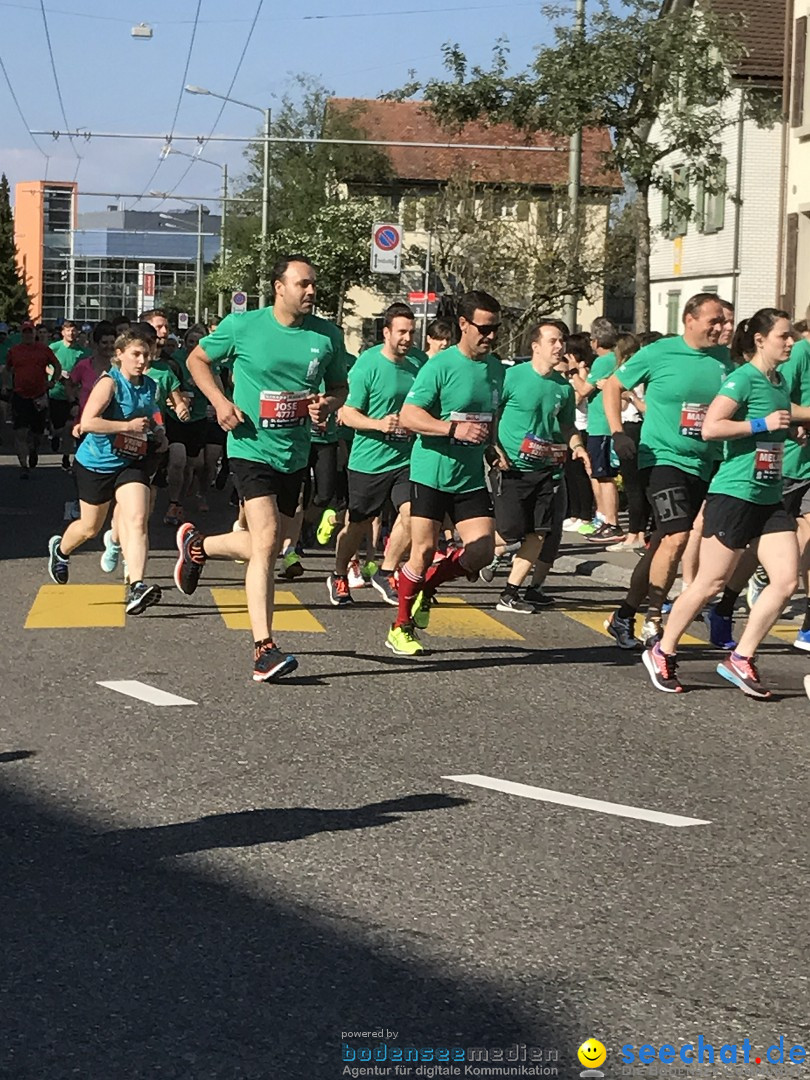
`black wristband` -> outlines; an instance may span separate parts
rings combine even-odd
[[[450,423],[450,427],[448,433],[448,438],[453,439],[455,435],[458,424],[458,422],[454,421]]]

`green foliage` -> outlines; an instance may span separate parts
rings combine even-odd
[[[10,194],[9,185],[6,175],[0,176],[0,321],[17,324],[27,318],[30,305],[30,298],[24,277],[17,267],[13,228],[13,221],[10,204]]]

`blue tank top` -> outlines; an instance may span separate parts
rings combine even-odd
[[[151,418],[155,410],[156,392],[156,382],[147,376],[142,376],[140,385],[135,385],[125,378],[117,367],[113,367],[99,378],[111,377],[115,385],[114,396],[102,415],[105,420],[120,421],[143,417]],[[76,451],[75,460],[88,469],[99,472],[114,472],[139,459],[140,455],[130,452],[132,444],[118,436],[98,433],[87,433]]]

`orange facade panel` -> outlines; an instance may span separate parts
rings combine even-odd
[[[42,310],[45,237],[45,205],[49,191],[73,192],[73,227],[76,228],[77,184],[65,181],[19,181],[15,187],[14,235],[19,267],[25,277],[31,298],[29,317],[37,323],[42,319]]]

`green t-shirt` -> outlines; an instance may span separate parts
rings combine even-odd
[[[76,345],[69,345],[62,340],[48,345],[60,362],[63,377],[69,375],[80,359],[91,354],[85,349]],[[67,400],[67,391],[61,378],[49,391],[49,397],[54,400]]]
[[[188,422],[195,422],[206,418],[208,411],[209,401],[196,386],[187,366],[188,349],[178,348],[172,352],[171,357],[179,369],[180,388],[184,394],[188,396],[188,403],[190,416]],[[218,371],[216,363],[211,365],[214,372]],[[177,416],[171,406],[169,410],[172,415]]]
[[[610,436],[611,432],[605,413],[601,389],[596,389],[587,400],[588,406],[588,424],[587,431],[589,436]],[[595,358],[586,380],[592,387],[599,381],[607,379],[616,369],[616,358],[612,351]]]
[[[312,315],[306,315],[300,325],[286,327],[277,321],[272,307],[227,315],[213,333],[202,339],[200,345],[211,361],[232,360],[234,402],[244,415],[244,422],[228,435],[228,456],[266,463],[278,471],[289,473],[306,467],[311,443],[311,427],[307,398],[325,384],[326,390],[346,384],[347,355],[341,330],[333,323]]]
[[[464,355],[456,345],[445,350],[421,368],[404,403],[419,406],[436,418],[447,421],[475,420],[492,424],[500,403],[504,379],[504,368],[498,359],[490,355],[480,360],[473,360]],[[487,444],[473,445],[461,443],[446,436],[417,436],[411,454],[410,474],[412,481],[443,491],[458,494],[484,488],[484,453]]]
[[[562,428],[574,428],[575,410],[575,395],[570,383],[555,370],[541,376],[530,362],[508,368],[504,380],[502,406],[498,427],[498,441],[513,469],[528,471],[552,469],[555,477],[559,476],[567,454],[567,445],[563,438]]]
[[[313,444],[332,444],[346,438],[344,431],[354,431],[339,424],[337,418],[337,411],[329,414],[324,428],[311,424],[311,439]],[[357,359],[353,354],[346,353],[347,373],[351,371]],[[319,392],[325,393],[325,385],[322,381]]]
[[[790,398],[792,403],[806,407],[810,406],[810,341],[802,339],[793,346],[789,360],[778,369],[785,380]],[[810,443],[800,444],[789,438],[785,445],[783,466],[785,477],[793,479],[810,479]]]
[[[156,397],[156,406],[164,417],[167,409],[167,400],[172,392],[180,389],[181,385],[180,380],[167,362],[161,359],[155,359],[146,373],[157,385]]]
[[[394,362],[382,354],[382,346],[376,346],[361,354],[349,375],[349,393],[346,404],[358,410],[369,418],[378,419],[400,411],[423,362],[409,352],[401,361]],[[348,466],[358,472],[376,474],[397,470],[408,466],[414,439],[413,433],[401,428],[389,435],[375,430],[355,430]]]
[[[727,348],[720,346],[702,350],[690,348],[682,337],[662,339],[644,347],[628,359],[615,373],[624,389],[631,389],[640,383],[644,384],[646,410],[641,430],[638,462],[641,469],[657,465],[669,465],[707,481],[711,478],[713,464],[720,456],[720,445],[702,441],[702,422],[708,406],[717,394],[726,375],[726,364],[734,370]]]
[[[723,443],[723,458],[718,471],[709,488],[710,493],[723,494],[758,504],[772,505],[781,501],[783,489],[783,454],[787,431],[783,429],[728,440]],[[790,399],[787,386],[780,372],[775,373],[778,382],[774,383],[749,362],[736,369],[722,384],[719,394],[732,399],[740,405],[731,419],[743,421],[764,417],[776,410],[790,409]]]

